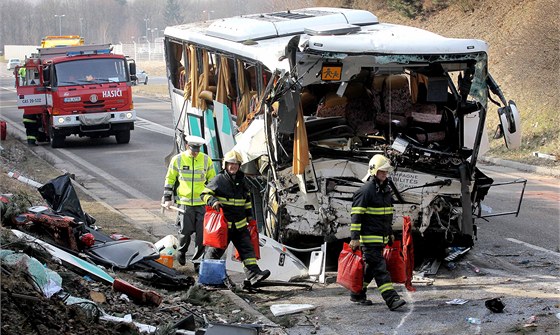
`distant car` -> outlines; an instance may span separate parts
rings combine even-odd
[[[141,70],[137,69],[136,78],[137,76],[136,84],[138,84],[142,83],[145,85],[147,85],[148,81],[148,74],[143,70]]]
[[[14,58],[11,59],[10,58],[6,66],[7,70],[12,70],[16,68],[14,67],[21,65],[21,63],[20,59]]]

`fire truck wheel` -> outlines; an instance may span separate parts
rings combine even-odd
[[[123,130],[121,131],[120,131],[115,135],[117,143],[120,144],[125,144],[129,143],[130,139],[130,130]]]
[[[65,143],[65,137],[64,135],[60,135],[56,134],[52,136],[51,141],[51,147],[54,148],[60,148],[64,147]]]

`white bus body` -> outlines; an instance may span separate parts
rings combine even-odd
[[[402,228],[403,216],[410,216],[416,237],[424,239],[422,248],[438,250],[451,245],[471,246],[476,235],[475,212],[493,182],[476,169],[477,159],[487,150],[488,144],[485,122],[488,109],[489,91],[498,96],[502,106],[498,109],[507,146],[513,148],[519,145],[521,132],[516,105],[507,101],[488,72],[488,45],[482,40],[446,38],[418,28],[382,23],[368,11],[333,8],[308,8],[283,12],[249,15],[165,28],[165,45],[168,79],[176,131],[176,150],[183,150],[183,133],[203,136],[207,141],[206,151],[217,163],[226,151],[235,148],[244,158],[244,170],[253,180],[256,214],[266,234],[284,243],[303,245],[349,238],[352,194],[362,185],[372,155],[382,153],[390,157],[396,169],[392,176],[396,191],[394,230],[398,233]]]

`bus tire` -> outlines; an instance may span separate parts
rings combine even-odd
[[[130,129],[125,130],[119,131],[115,134],[116,142],[119,144],[126,144],[130,142]]]

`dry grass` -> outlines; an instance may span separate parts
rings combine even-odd
[[[161,85],[157,85],[150,84],[146,85],[141,85],[133,86],[133,91],[134,95],[141,95],[154,97],[161,98],[169,98],[169,93],[168,86],[163,84]]]
[[[146,71],[150,76],[166,76],[166,73],[165,62],[161,61],[137,61],[137,67],[141,69]]]

